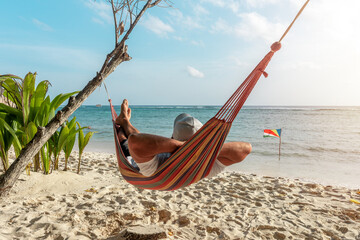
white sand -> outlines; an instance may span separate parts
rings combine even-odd
[[[81,175],[75,174],[76,160],[72,158],[70,166],[75,168],[71,171],[56,171],[47,176],[32,172],[30,176],[22,174],[12,191],[10,196],[0,200],[0,239],[106,239],[130,226],[143,225],[155,225],[165,230],[169,239],[360,239],[360,205],[350,202],[350,198],[360,200],[357,190],[306,183],[281,178],[261,177],[236,173],[222,173],[217,177],[209,180],[205,179],[199,183],[184,189],[171,192],[150,191],[138,189],[126,183],[121,177],[117,169],[116,156],[106,153],[85,153]]]

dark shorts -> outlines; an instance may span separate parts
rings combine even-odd
[[[127,143],[127,139],[126,139],[122,141],[121,141],[120,145],[123,152],[128,161],[135,169],[139,171],[140,170],[138,166],[134,160],[132,158],[129,152],[128,144]]]
[[[127,143],[127,139],[126,139],[122,141],[121,140],[120,145],[121,147],[123,152],[126,157],[129,157],[130,155]]]

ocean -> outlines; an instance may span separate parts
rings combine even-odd
[[[238,171],[249,174],[255,174],[265,176],[284,177],[329,185],[341,186],[359,189],[360,183],[360,107],[278,107],[244,106],[235,120],[226,141],[244,141],[252,144],[253,151],[243,162],[229,167],[229,170]],[[216,114],[221,106],[130,106],[132,110],[132,123],[141,132],[171,137],[172,133],[173,122],[176,116],[181,113],[187,113],[197,118],[204,123]],[[109,106],[82,106],[73,114],[82,126],[90,126],[92,131],[96,131],[85,151],[91,151],[115,153],[111,118]],[[263,129],[278,129],[282,128],[281,147],[281,156],[279,161],[279,138],[263,138]],[[121,106],[115,106],[118,113]]]

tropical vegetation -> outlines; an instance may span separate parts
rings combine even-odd
[[[91,138],[95,132],[93,132],[89,131],[84,137],[84,135],[83,131],[79,123],[77,122],[79,129],[78,139],[79,153],[78,164],[77,173],[81,172],[80,171],[81,160],[83,152],[84,149],[89,142]]]
[[[39,126],[45,126],[55,115],[55,113],[62,103],[77,92],[62,94],[57,95],[52,101],[47,93],[51,82],[46,80],[42,81],[36,85],[36,73],[27,73],[24,79],[14,75],[0,75],[0,86],[5,103],[0,103],[0,156],[5,172],[9,166],[9,158],[8,153],[12,145],[16,158],[20,153],[21,149],[29,143],[36,133]],[[74,145],[77,132],[84,139],[82,129],[75,117],[70,121],[66,121],[44,145],[41,149],[35,156],[33,160],[33,170],[36,171],[42,170],[45,174],[49,174],[53,170],[58,170],[60,152],[64,150],[65,160],[65,171],[67,168],[68,161]],[[82,153],[84,146],[79,144],[79,154]],[[93,133],[90,134],[89,140]]]

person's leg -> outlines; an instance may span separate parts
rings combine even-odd
[[[119,125],[117,128],[117,135],[123,154],[124,152],[125,157],[130,157],[130,156],[127,140],[127,136],[126,136],[124,131]]]
[[[129,108],[127,99],[124,99],[122,104],[121,106],[121,110],[119,115],[115,121],[116,124],[120,125],[124,132],[127,137],[131,134],[135,133],[139,133],[139,131],[132,125],[130,121],[131,115],[131,108]]]
[[[160,136],[140,133],[130,122],[131,114],[131,110],[128,106],[128,102],[125,98],[121,106],[121,111],[117,119],[116,118],[116,123],[119,124],[124,131],[124,135],[128,138],[128,143],[130,154],[136,163],[144,163],[149,161],[153,159],[157,154],[167,152],[173,153],[177,149],[184,143],[173,139],[167,138]]]
[[[131,110],[128,106],[128,100],[124,99],[122,104],[120,113],[115,122],[118,126],[117,127],[117,135],[123,152],[126,157],[130,157],[130,154],[127,140],[129,135],[132,133],[139,133],[139,132],[130,122],[131,114]]]
[[[226,167],[236,163],[240,162],[245,159],[247,155],[251,152],[251,144],[243,142],[228,142],[230,143],[225,143],[219,153],[218,157],[215,161],[213,166],[207,176],[207,178],[211,178],[215,176],[224,170]]]
[[[219,154],[218,159],[223,165],[228,166],[232,165],[233,164],[238,163],[244,160],[248,154],[250,154],[252,147],[250,143],[242,142],[227,142],[229,143],[224,143],[222,149],[221,149]]]
[[[125,140],[127,140],[127,136],[126,136],[124,131],[122,127],[120,125],[117,129],[117,135],[120,143],[121,142]]]

